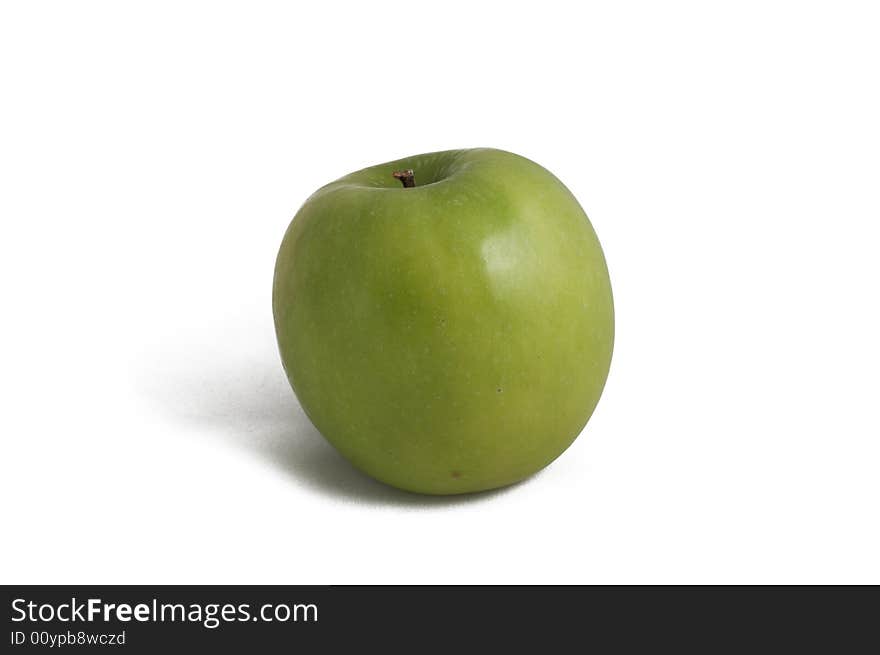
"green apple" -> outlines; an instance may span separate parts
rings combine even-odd
[[[610,367],[614,329],[612,293],[603,252],[587,216],[569,190],[548,170],[518,155],[494,149],[471,149],[424,154],[363,169],[322,187],[304,203],[285,234],[276,263],[273,293],[274,319],[283,366],[302,407],[319,432],[354,465],[379,480],[402,489],[429,494],[455,494],[485,490],[514,483],[543,468],[561,454],[581,432],[597,404]]]

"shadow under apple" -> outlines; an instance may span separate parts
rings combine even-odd
[[[231,357],[227,353],[195,358],[189,349],[186,370],[170,371],[161,364],[171,356],[161,354],[151,359],[151,372],[143,378],[142,389],[165,415],[180,423],[198,427],[288,473],[299,483],[313,491],[345,501],[364,504],[418,507],[448,506],[473,502],[503,493],[511,487],[474,494],[450,496],[428,496],[402,491],[374,480],[351,465],[320,435],[303,412],[285,377],[280,363],[266,353],[249,358]],[[224,361],[228,366],[218,367],[216,361]]]

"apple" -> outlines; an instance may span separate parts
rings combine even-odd
[[[545,467],[563,452],[582,431],[597,404],[609,371],[614,333],[612,292],[604,255],[589,220],[571,192],[550,172],[526,158],[502,150],[480,148],[423,154],[363,169],[321,187],[299,210],[283,238],[274,274],[273,311],[282,364],[303,409],[320,433],[356,467],[391,486],[427,494],[455,494],[485,490],[515,483]]]

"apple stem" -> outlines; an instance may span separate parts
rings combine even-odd
[[[404,188],[410,188],[415,187],[414,171],[410,169],[395,171],[392,173],[393,177],[401,181]]]

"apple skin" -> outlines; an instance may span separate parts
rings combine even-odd
[[[614,335],[614,314],[611,287],[603,252],[588,218],[570,191],[551,173],[530,160],[505,151],[483,148],[423,154],[367,168],[324,186],[305,202],[286,232],[277,258],[273,291],[273,310],[282,363],[303,409],[320,433],[359,469],[392,486],[426,494],[455,494],[480,491],[512,484],[540,470],[561,454],[582,431],[599,400],[610,366]],[[391,173],[401,169],[414,169],[416,186],[406,189]]]

